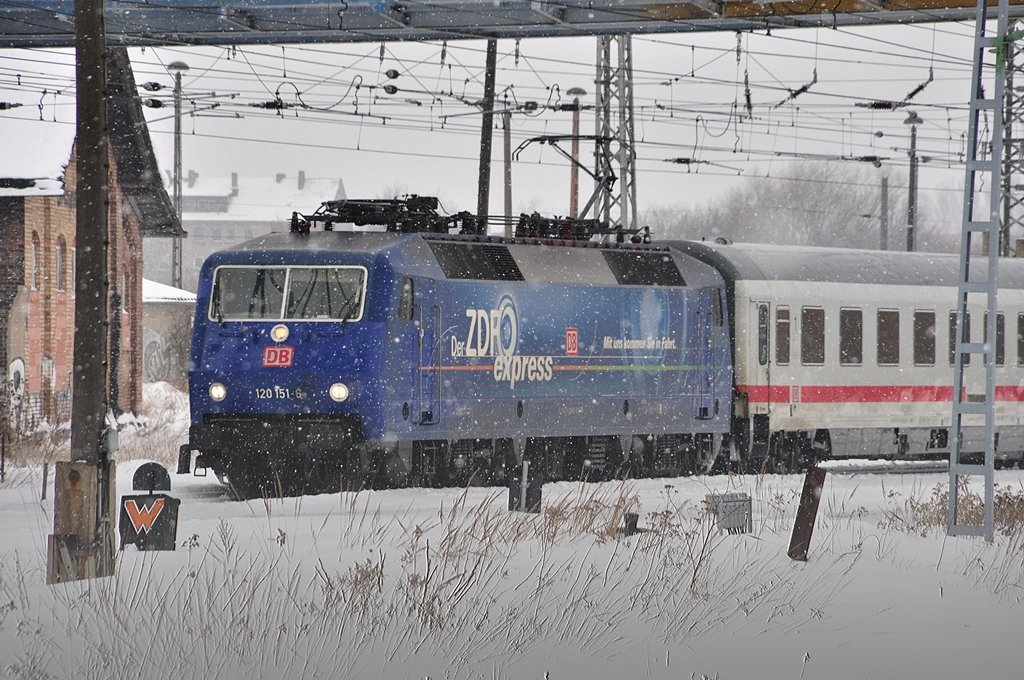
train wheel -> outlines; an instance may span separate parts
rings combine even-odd
[[[796,458],[792,440],[783,433],[773,433],[770,438],[767,455],[763,460],[760,473],[765,474],[788,474],[796,468]]]
[[[624,461],[621,443],[618,437],[612,437],[608,439],[604,463],[603,478],[608,481],[614,481],[623,479],[626,474],[624,467]]]
[[[236,500],[243,501],[266,497],[277,497],[283,494],[279,478],[273,475],[270,466],[265,462],[254,462],[250,460],[240,464],[236,462],[228,471],[227,476],[230,491]]]
[[[272,467],[272,478],[278,482],[282,496],[293,496],[322,493],[325,489],[327,481],[323,475],[322,462],[308,446],[303,445],[286,459],[278,459]]]
[[[374,472],[372,488],[377,489],[387,489],[400,488],[408,485],[409,474],[397,452],[378,449],[371,452],[370,456]]]
[[[621,478],[628,477],[636,479],[648,477],[650,474],[650,464],[651,454],[648,450],[647,442],[641,437],[634,436],[630,438],[630,447],[628,453],[625,457]]]
[[[500,439],[494,441],[491,459],[490,479],[492,484],[498,486],[504,486],[509,484],[513,473],[516,467],[516,461],[512,439]]]

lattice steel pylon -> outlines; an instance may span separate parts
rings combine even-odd
[[[632,46],[631,35],[600,36],[597,41],[596,76],[595,80],[597,97],[596,112],[595,173],[598,179],[595,188],[597,192],[597,218],[609,224],[627,229],[636,229],[636,191],[636,155],[634,137]],[[601,182],[602,178],[616,177],[614,182]]]
[[[1000,233],[1000,256],[1014,256],[1013,235],[1024,236],[1024,53],[1012,42],[1006,43],[1005,97],[1003,147],[1002,223]],[[1015,22],[1009,29],[1012,35],[1020,24]]]
[[[1008,0],[999,0],[996,34],[986,35],[988,15],[987,0],[978,0],[974,43],[968,138],[957,307],[950,442],[948,535],[982,535],[991,541],[994,531],[995,390],[995,360],[997,305],[997,278],[1000,231],[999,217],[1003,153],[1003,113],[1007,46],[1013,37],[1007,34]],[[973,477],[982,477],[984,485],[984,503],[981,517],[968,518],[981,521],[966,522],[961,515],[960,498],[964,490],[960,485]],[[975,431],[979,425],[983,428],[984,461],[980,464],[964,461],[965,427]],[[975,311],[984,303],[984,339],[972,342],[969,336],[969,311]],[[979,381],[977,361],[968,373],[965,362],[972,354],[983,360],[984,379]],[[979,207],[975,201],[980,179],[989,193],[987,204]],[[984,247],[981,254],[971,254],[973,234],[981,234]],[[990,125],[979,125],[983,112],[992,118]],[[990,140],[978,139],[983,129],[991,130]],[[972,269],[972,260],[980,260],[984,266]],[[975,214],[986,211],[987,217]]]

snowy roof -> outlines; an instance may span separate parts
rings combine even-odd
[[[275,177],[237,177],[237,195],[233,195],[233,179],[229,177],[202,177],[190,172],[184,179],[192,179],[192,186],[183,181],[183,222],[231,221],[286,222],[290,219],[293,211],[308,213],[318,208],[323,201],[346,198],[343,182],[340,178],[302,178],[297,174],[280,173]]]
[[[0,154],[0,196],[49,196],[62,194],[64,169],[71,157],[75,131],[74,120],[61,122],[43,121],[29,117],[12,117],[8,115],[0,118],[0,137],[3,141],[4,154]]]
[[[184,302],[195,303],[196,299],[196,295],[188,291],[177,288],[151,280],[143,279],[142,284],[142,298],[144,303],[149,302]]]

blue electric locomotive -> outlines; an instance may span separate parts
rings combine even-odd
[[[291,232],[266,236],[209,257],[200,274],[189,378],[192,422],[186,452],[198,451],[197,463],[227,477],[239,497],[338,489],[340,484],[382,486],[504,483],[512,468],[528,458],[548,479],[679,473],[708,467],[730,427],[732,372],[724,281],[715,269],[684,254],[648,245],[448,233],[448,223],[425,230],[409,228],[410,218],[352,218],[342,202],[324,205],[336,221],[385,223],[387,231],[336,231],[324,214],[309,216],[326,224],[321,232],[296,216]]]

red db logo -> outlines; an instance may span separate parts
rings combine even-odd
[[[288,346],[269,346],[264,348],[262,362],[263,367],[292,367],[294,358],[294,347]]]
[[[576,328],[567,328],[565,332],[565,340],[566,356],[574,356],[578,355],[578,332]]]

